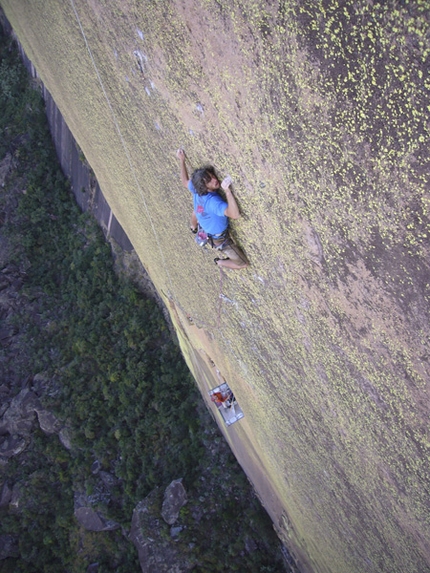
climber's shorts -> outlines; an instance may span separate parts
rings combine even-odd
[[[233,261],[239,265],[244,266],[248,264],[246,257],[241,249],[236,245],[228,233],[227,238],[223,240],[210,240],[210,243],[213,248],[219,251],[227,258]]]

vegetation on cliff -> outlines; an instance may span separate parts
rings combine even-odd
[[[139,570],[135,549],[125,537],[135,505],[157,486],[167,485],[172,479],[183,477],[189,500],[180,517],[181,533],[175,542],[196,571],[284,571],[280,548],[266,513],[262,510],[243,473],[212,423],[158,307],[113,272],[110,249],[91,217],[80,213],[56,161],[40,95],[31,87],[12,45],[2,37],[0,73],[0,157],[5,183],[0,196],[2,271],[14,272],[14,313],[7,312],[2,301],[3,322],[14,334],[4,339],[0,349],[4,404],[25,385],[38,394],[45,407],[55,414],[72,438],[70,451],[60,443],[57,434],[47,435],[35,427],[26,450],[8,459],[1,457],[0,486],[14,489],[16,502],[0,508],[0,536],[11,535],[17,544],[9,557],[2,562],[2,572],[84,571],[90,562],[98,562],[98,571],[130,572]],[[96,533],[82,531],[73,516],[76,493],[83,491],[105,517],[116,522],[121,529]],[[113,477],[114,483],[107,496],[101,493],[94,465]]]

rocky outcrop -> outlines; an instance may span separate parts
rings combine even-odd
[[[62,424],[56,417],[53,413],[45,409],[41,408],[36,408],[35,410],[37,414],[40,427],[43,432],[49,435],[53,434],[57,434],[61,430]]]
[[[72,450],[72,434],[71,429],[66,426],[66,427],[62,428],[59,433],[59,437],[60,441],[64,447],[68,450]]]
[[[2,485],[1,489],[0,498],[0,508],[3,508],[8,506],[12,498],[12,493],[13,491],[11,486],[10,486],[7,482]]]
[[[119,524],[112,520],[107,519],[101,512],[96,510],[93,506],[95,499],[90,499],[90,497],[83,493],[77,493],[75,496],[75,508],[74,513],[75,517],[82,527],[89,531],[95,531],[99,532],[104,531],[109,531],[120,528]]]
[[[80,507],[75,510],[74,514],[77,520],[86,530],[93,531],[108,531],[120,528],[119,524],[113,521],[104,519],[100,514],[90,507]]]
[[[29,440],[23,437],[16,435],[11,435],[7,434],[0,437],[0,457],[7,459],[17,455],[21,453],[27,447]]]
[[[25,437],[29,436],[36,417],[36,407],[40,408],[40,402],[36,395],[28,389],[24,389],[11,400],[8,407],[4,413],[0,422],[0,437],[8,434],[13,435],[17,435]]]
[[[56,418],[54,414],[43,408],[37,395],[26,387],[14,397],[9,403],[5,403],[2,408],[3,413],[0,420],[0,457],[5,458],[9,458],[19,454],[25,449],[29,442],[30,436],[37,420],[42,431],[48,434],[55,434],[60,432],[62,425],[60,421]]]
[[[169,535],[168,528],[161,518],[161,503],[162,493],[158,487],[135,507],[133,512],[130,538],[138,552],[142,573],[184,573],[191,570],[191,566],[186,557],[180,555],[174,540],[174,536]],[[183,496],[182,492],[178,498]]]
[[[12,512],[17,512],[20,510],[22,497],[21,489],[22,487],[23,486],[18,483],[17,483],[13,485],[11,495],[9,502],[9,510],[14,511]]]
[[[185,489],[182,484],[182,478],[177,480],[172,481],[170,485],[165,489],[164,498],[161,511],[161,515],[168,525],[173,525],[178,518],[180,510],[188,501]]]

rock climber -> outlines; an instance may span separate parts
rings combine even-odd
[[[238,219],[240,215],[238,206],[230,188],[231,179],[227,176],[221,184],[214,168],[210,166],[203,167],[195,170],[189,179],[186,163],[186,156],[183,149],[179,149],[176,154],[180,162],[180,172],[182,184],[192,192],[194,209],[192,213],[190,229],[195,234],[199,227],[207,234],[209,243],[214,249],[219,250],[225,258],[215,258],[214,262],[220,267],[232,269],[245,269],[249,264],[243,252],[234,242],[230,236],[228,227],[229,219]],[[225,191],[225,201],[219,193],[221,187]]]
[[[213,402],[219,407],[221,406],[225,408],[231,408],[232,405],[234,401],[234,397],[230,389],[228,392],[224,394],[221,392],[214,392],[211,396],[211,401]]]

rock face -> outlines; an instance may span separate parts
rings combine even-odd
[[[30,434],[36,418],[35,408],[40,405],[37,397],[31,391],[24,389],[18,395],[14,397],[6,408],[0,421],[0,456],[6,459],[19,454],[24,450],[28,442]]]
[[[66,428],[61,429],[59,433],[59,437],[60,441],[62,444],[66,449],[71,450],[72,448],[72,441],[71,443],[72,435],[71,431],[69,428],[65,427]]]
[[[120,525],[112,520],[106,519],[100,512],[95,510],[92,506],[91,500],[84,494],[75,494],[75,507],[74,514],[78,522],[86,529],[90,531],[109,531],[120,528]]]
[[[15,435],[6,434],[0,436],[0,457],[7,459],[17,455],[21,453],[27,447],[28,441],[26,438]]]
[[[37,414],[40,427],[43,432],[49,435],[54,434],[58,434],[62,427],[61,422],[56,418],[54,414],[44,409],[40,408],[36,408],[36,412]]]
[[[46,434],[55,434],[60,432],[62,425],[55,415],[43,408],[37,395],[30,390],[25,388],[8,403],[6,402],[2,408],[3,414],[0,419],[0,457],[7,458],[17,455],[23,451],[28,443],[31,432],[37,420],[38,420],[40,427]]]
[[[3,508],[8,506],[12,498],[13,489],[12,488],[8,483],[4,483],[1,489],[0,500],[0,508]]]
[[[169,535],[167,525],[161,520],[161,493],[159,489],[156,489],[137,505],[133,512],[130,534],[130,539],[135,546],[138,552],[141,568],[143,573],[184,573],[191,570],[192,568],[185,558],[180,556],[173,540]],[[180,496],[184,496],[181,492]]]
[[[30,433],[36,418],[36,408],[40,408],[40,402],[36,395],[26,388],[16,395],[12,400],[4,413],[0,422],[0,435],[10,434],[13,435],[28,436]]]
[[[303,570],[325,573],[360,573],[364,571],[421,573],[430,569],[428,486],[430,447],[428,439],[429,402],[428,397],[429,276],[428,11],[426,3],[357,1],[315,3],[310,0],[284,2],[183,1],[136,3],[133,12],[125,1],[114,14],[105,3],[74,6],[54,1],[1,0],[3,8],[88,159],[103,183],[103,191],[171,312],[183,352],[203,394],[216,385],[209,359],[226,375],[246,417],[228,430],[229,443],[258,491],[281,536],[299,558]],[[250,260],[252,267],[218,282],[211,251],[196,251],[193,239],[183,232],[191,207],[189,194],[181,188],[174,150],[185,145],[191,170],[210,160],[220,171],[232,173],[243,216],[232,228]],[[94,67],[102,62],[100,91],[95,98]],[[105,113],[108,101],[116,122]],[[87,44],[88,54],[76,51]],[[143,55],[136,64],[134,51]]]
[[[182,484],[182,479],[171,481],[171,484],[165,489],[164,498],[161,511],[161,515],[168,525],[173,525],[178,518],[180,509],[187,503],[187,497],[186,492]]]
[[[80,507],[75,510],[74,514],[77,520],[86,530],[93,531],[108,531],[116,529],[120,527],[118,523],[108,520],[103,519],[101,515],[92,508],[90,507]]]

